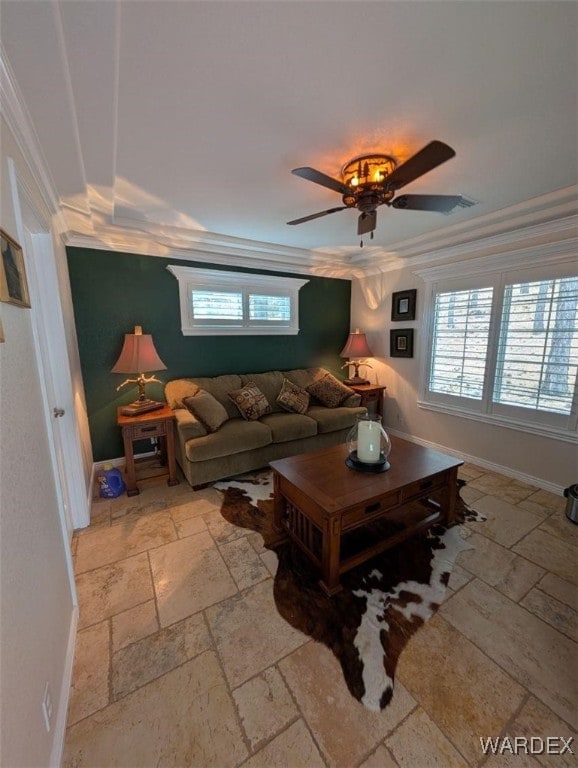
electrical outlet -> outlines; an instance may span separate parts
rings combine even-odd
[[[50,733],[52,726],[53,703],[50,688],[48,681],[46,683],[42,700],[42,709],[44,717],[46,730]]]

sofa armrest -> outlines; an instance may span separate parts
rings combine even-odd
[[[190,439],[204,436],[208,434],[207,431],[201,422],[197,420],[195,416],[185,408],[177,408],[174,411],[178,436],[184,442]]]
[[[343,407],[358,407],[361,402],[361,396],[358,392],[347,397],[342,404]]]

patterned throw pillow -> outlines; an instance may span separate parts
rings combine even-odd
[[[323,377],[315,381],[307,387],[307,392],[312,395],[324,405],[330,408],[334,408],[340,405],[350,395],[355,394],[353,390],[346,386],[330,373],[328,373]]]
[[[210,433],[216,432],[229,418],[225,408],[215,397],[205,390],[199,389],[195,395],[183,398],[183,404]]]
[[[284,378],[282,387],[276,401],[284,410],[300,414],[304,414],[307,410],[309,406],[310,396],[308,392],[304,389]]]
[[[248,382],[245,386],[240,389],[228,393],[229,398],[234,402],[244,419],[249,420],[256,420],[266,414],[271,413],[272,409],[264,394],[259,389],[254,382]]]

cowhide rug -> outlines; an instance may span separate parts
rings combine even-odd
[[[343,590],[329,599],[317,584],[319,575],[307,558],[292,543],[272,544],[278,536],[273,529],[273,494],[272,471],[265,470],[214,484],[223,496],[221,512],[225,519],[235,525],[259,532],[263,538],[265,547],[276,552],[279,562],[274,582],[274,598],[279,612],[292,626],[329,647],[340,662],[346,683],[352,695],[370,709],[376,711],[384,709],[392,699],[395,669],[401,652],[411,637],[435,612],[443,600],[451,571],[458,553],[472,548],[462,536],[462,521],[486,519],[467,507],[459,496],[457,502],[457,523],[448,528],[437,524],[424,534],[414,536],[346,573],[342,578]],[[379,535],[391,524],[380,522],[378,531],[367,531],[368,535]],[[424,503],[415,502],[413,512],[424,516]]]

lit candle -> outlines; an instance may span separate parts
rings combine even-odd
[[[381,429],[379,423],[375,421],[368,420],[366,421],[360,421],[358,427],[357,454],[358,460],[364,463],[377,463],[380,459],[381,437]]]

